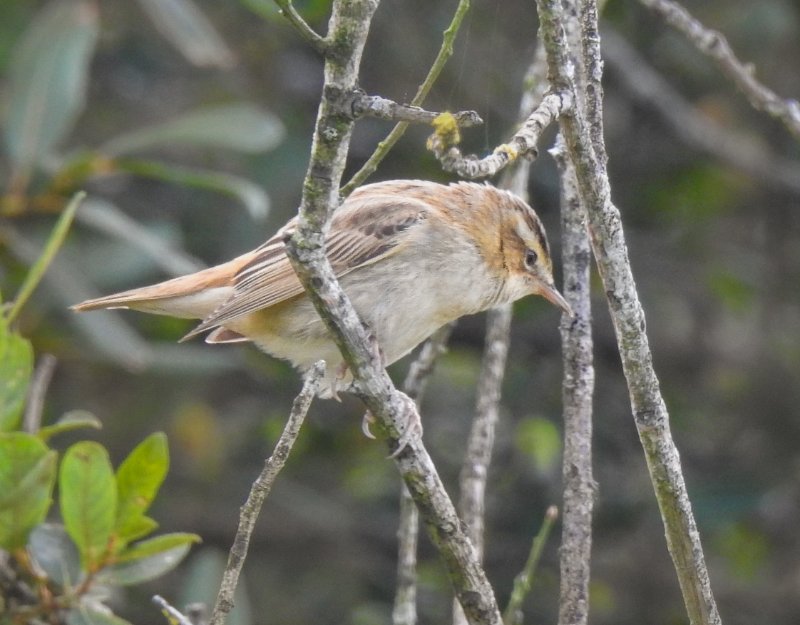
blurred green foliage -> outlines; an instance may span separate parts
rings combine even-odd
[[[95,441],[80,441],[69,446],[59,464],[59,453],[47,445],[52,436],[100,425],[89,413],[68,412],[51,425],[40,427],[40,407],[45,389],[32,384],[33,349],[30,343],[15,331],[12,324],[60,247],[81,196],[70,203],[12,303],[0,310],[0,351],[2,366],[0,383],[0,525],[0,621],[5,625],[37,623],[94,623],[123,625],[128,622],[115,616],[105,604],[106,596],[112,589],[153,579],[176,566],[200,537],[189,533],[171,533],[147,538],[159,525],[146,514],[165,477],[170,462],[165,434],[153,434],[137,445],[114,473],[107,450]],[[59,495],[59,512],[64,525],[48,522],[57,482]]]

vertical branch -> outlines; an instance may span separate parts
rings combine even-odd
[[[634,418],[665,527],[668,547],[673,560],[691,625],[721,623],[711,589],[701,544],[681,468],[679,456],[670,432],[668,414],[654,369],[646,332],[644,315],[633,278],[619,212],[610,199],[610,189],[604,160],[592,143],[598,140],[602,146],[602,132],[591,133],[579,106],[559,119],[568,154],[575,169],[579,192],[587,213],[593,248],[611,312],[624,372],[627,380]],[[539,14],[548,59],[550,84],[557,90],[575,91],[574,72],[568,55],[563,26],[565,18],[560,0],[538,0]],[[583,47],[590,54],[597,54],[597,47],[590,42]],[[602,97],[601,93],[587,91],[587,97]],[[591,119],[591,123],[598,125],[599,119]],[[595,67],[602,67],[598,57]],[[595,91],[599,82],[592,85]]]
[[[500,398],[505,371],[508,348],[512,309],[510,303],[488,311],[485,345],[478,383],[475,413],[459,478],[460,492],[459,508],[460,516],[466,527],[467,533],[475,549],[477,557],[482,561],[484,546],[485,490],[494,442],[496,424],[498,419]],[[462,608],[454,602],[453,611],[453,625],[466,623]]]
[[[400,515],[397,535],[398,541],[397,585],[392,615],[392,625],[415,625],[417,620],[416,603],[416,573],[419,520],[418,511],[409,491],[403,483],[401,487],[400,502]],[[412,362],[403,386],[408,396],[420,406],[427,383],[439,355],[444,352],[455,323],[451,323],[437,330],[425,343],[418,357]]]
[[[558,145],[552,151],[561,172],[562,265],[564,276],[564,295],[575,313],[573,318],[562,317],[561,332],[564,372],[563,386],[564,436],[563,467],[564,498],[560,558],[561,579],[559,609],[559,625],[584,625],[588,622],[590,567],[594,486],[592,471],[592,402],[594,383],[591,324],[590,277],[591,250],[574,172],[559,137]]]

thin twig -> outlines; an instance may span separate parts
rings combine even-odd
[[[305,377],[302,389],[294,401],[289,417],[282,433],[276,444],[272,454],[266,461],[262,472],[254,482],[246,501],[241,508],[239,524],[233,544],[231,548],[220,588],[210,620],[210,625],[221,625],[234,605],[234,595],[254,527],[264,501],[268,495],[277,476],[284,466],[317,390],[319,382],[325,370],[325,363],[321,361],[315,364]]]
[[[650,475],[665,527],[668,546],[678,578],[691,625],[720,624],[720,619],[711,589],[702,548],[682,472],[678,453],[671,436],[667,411],[654,369],[646,332],[644,315],[633,278],[619,212],[610,199],[610,188],[604,163],[597,158],[591,138],[603,135],[590,132],[580,110],[575,109],[559,119],[566,142],[567,151],[574,166],[582,203],[587,212],[593,248],[609,305],[624,371],[627,380],[635,423],[644,449]],[[549,79],[554,89],[572,92],[576,89],[563,27],[566,18],[560,0],[537,0],[541,29],[548,56]]]
[[[425,79],[418,89],[409,105],[416,106],[422,106],[431,88],[438,78],[447,61],[453,52],[453,45],[462,22],[470,7],[470,0],[460,0],[449,26],[443,33],[442,45]],[[341,190],[341,196],[347,196],[375,172],[379,164],[397,142],[402,137],[409,125],[407,122],[401,122],[396,125],[385,139],[378,144],[377,148],[362,167]]]
[[[441,113],[426,110],[418,106],[402,104],[380,96],[368,95],[360,91],[352,103],[353,114],[356,118],[366,116],[385,120],[400,121],[411,123],[431,124]],[[476,111],[463,111],[452,114],[459,127],[468,127],[480,124],[484,122]]]
[[[531,590],[534,575],[544,547],[548,539],[553,526],[558,516],[558,507],[550,506],[546,512],[540,530],[533,539],[528,557],[522,571],[515,577],[509,602],[503,615],[504,625],[522,625],[522,603]]]
[[[511,305],[507,304],[489,311],[487,315],[487,331],[477,390],[475,414],[467,444],[467,449],[460,473],[460,493],[459,510],[479,558],[482,558],[484,542],[485,488],[494,442],[494,436],[499,414],[499,406],[507,358],[512,311]]]
[[[459,512],[478,557],[482,562],[484,549],[485,496],[488,473],[494,445],[495,431],[499,415],[499,407],[508,351],[512,309],[510,303],[489,311],[487,315],[487,331],[476,396],[476,408],[459,477]],[[460,604],[453,603],[453,624],[458,625],[467,623]]]
[[[161,610],[170,625],[196,625],[187,616],[167,602],[164,598],[159,595],[153,595],[152,600]]]
[[[23,422],[23,430],[31,434],[38,432],[41,427],[44,403],[48,388],[55,370],[57,362],[56,357],[51,354],[44,354],[40,359],[37,365],[31,382],[28,391]]]
[[[749,135],[734,127],[724,127],[714,119],[702,113],[689,102],[657,72],[646,61],[625,39],[610,29],[604,29],[603,44],[604,59],[616,70],[615,77],[631,95],[657,112],[669,125],[679,138],[687,144],[708,153],[732,167],[759,181],[784,188],[796,194],[800,192],[800,164],[780,157]]]
[[[323,55],[326,52],[328,43],[325,39],[312,29],[302,17],[295,9],[291,0],[275,0],[276,5],[280,8],[281,13],[307,42],[318,52]]]
[[[415,625],[417,621],[416,599],[417,595],[417,549],[419,530],[419,515],[413,499],[405,484],[401,484],[401,489],[399,510],[400,510],[397,534],[398,542],[397,579],[392,615],[392,625]]]
[[[399,504],[400,514],[397,536],[398,544],[397,584],[392,615],[392,625],[415,625],[417,620],[416,603],[416,572],[419,517],[416,506],[407,488],[402,484]],[[437,330],[425,343],[416,359],[412,362],[403,385],[406,394],[420,405],[426,386],[438,358],[446,349],[446,344],[456,323],[450,323]]]
[[[33,263],[10,308],[6,314],[6,321],[9,325],[14,321],[26,302],[36,289],[55,256],[63,245],[77,210],[86,195],[84,191],[78,191],[71,199],[63,211],[52,231],[38,259]]]
[[[573,106],[571,93],[563,92],[552,92],[547,95],[525,121],[519,131],[514,134],[509,141],[495,148],[492,154],[481,159],[471,155],[465,157],[458,147],[449,145],[446,133],[436,133],[429,138],[428,147],[432,150],[444,169],[465,178],[480,178],[494,175],[510,163],[515,161],[521,156],[530,160],[535,159],[538,154],[537,144],[542,132],[546,128],[562,114]]]
[[[717,31],[708,28],[695,18],[681,5],[671,0],[640,0],[641,3],[663,18],[669,24],[679,31],[702,53],[714,60],[722,71],[743,93],[753,107],[766,113],[782,122],[796,138],[800,139],[800,102],[792,99],[784,99],[756,79],[753,65],[742,62],[737,58],[725,37]]]

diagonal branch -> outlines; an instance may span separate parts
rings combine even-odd
[[[357,87],[358,68],[372,17],[377,7],[377,0],[336,0],[333,4],[327,40],[338,43],[326,53],[323,91],[315,129],[310,161],[304,185],[296,232],[286,241],[286,252],[309,297],[334,339],[355,381],[354,390],[377,420],[382,431],[389,436],[391,446],[396,448],[409,419],[419,419],[414,402],[395,389],[348,298],[341,288],[324,253],[324,233],[339,199],[338,190],[345,164],[353,123],[337,106],[337,94],[350,92]],[[443,559],[458,598],[471,624],[501,625],[501,618],[492,589],[431,460],[420,440],[413,440],[395,455],[395,460],[430,535]]]
[[[741,130],[723,126],[714,119],[700,112],[658,73],[647,62],[625,39],[612,30],[606,29],[603,36],[604,59],[616,69],[615,76],[632,96],[657,112],[670,126],[678,137],[687,144],[710,154],[725,163],[758,180],[782,187],[795,194],[800,193],[800,163],[779,157],[772,151]]]
[[[400,516],[397,534],[398,544],[397,584],[392,615],[392,625],[415,625],[417,620],[416,603],[416,580],[417,548],[419,524],[419,517],[416,506],[407,488],[403,485],[400,498]],[[417,358],[412,362],[403,385],[404,390],[419,406],[429,378],[440,355],[444,352],[455,323],[450,323],[437,330],[425,343]]]
[[[306,375],[302,389],[294,401],[288,420],[272,454],[267,460],[261,474],[254,482],[246,501],[241,508],[239,524],[233,544],[231,548],[220,588],[210,620],[208,625],[221,625],[232,608],[235,591],[246,556],[254,527],[264,501],[279,473],[282,469],[294,444],[317,390],[319,382],[324,372],[324,363],[320,360]]]
[[[460,26],[470,7],[470,0],[460,0],[450,24],[443,34],[443,40],[439,51],[426,77],[409,104],[413,106],[422,106],[431,88],[438,78],[447,61],[453,53],[453,45]],[[374,152],[362,167],[341,190],[342,196],[347,196],[375,172],[379,164],[397,142],[403,135],[408,127],[408,122],[401,122],[396,125],[385,139],[381,141]]]
[[[458,148],[449,144],[447,133],[436,133],[429,138],[428,147],[432,150],[444,169],[465,178],[480,178],[494,175],[510,163],[516,161],[520,155],[533,161],[538,155],[537,144],[542,132],[561,115],[572,107],[572,95],[566,92],[551,92],[544,97],[541,102],[523,123],[521,128],[512,136],[508,142],[497,147],[492,154],[481,159],[471,156],[464,156]]]
[[[296,10],[291,0],[274,0],[280,9],[281,14],[285,17],[304,39],[320,54],[324,54],[327,48],[327,41],[309,26],[302,17]]]
[[[628,385],[635,423],[643,446],[652,482],[665,527],[668,547],[673,560],[691,625],[719,624],[720,619],[711,589],[702,548],[682,472],[678,452],[670,434],[669,417],[654,369],[646,332],[644,315],[633,278],[619,212],[610,199],[610,189],[604,161],[598,157],[591,140],[602,140],[602,132],[590,132],[581,110],[575,109],[559,119],[568,154],[575,170],[581,200],[586,210],[593,248],[609,305],[624,371]],[[548,56],[549,78],[553,89],[575,92],[574,74],[562,26],[566,18],[560,0],[537,0],[541,29]],[[599,73],[586,78],[592,84],[584,86],[587,97],[602,98]],[[584,43],[584,54],[599,54],[599,48],[595,45]],[[596,31],[596,24],[589,24],[589,30]],[[589,119],[598,125],[599,120]]]
[[[752,65],[741,62],[736,56],[725,37],[717,31],[707,28],[695,18],[681,5],[671,0],[640,0],[641,3],[650,9],[679,31],[702,53],[714,60],[722,71],[743,93],[754,108],[763,111],[782,122],[796,138],[800,139],[800,101],[783,98],[757,80]]]

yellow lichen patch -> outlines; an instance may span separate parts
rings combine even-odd
[[[461,139],[458,124],[454,115],[449,112],[443,112],[436,117],[431,123],[435,132],[434,137],[429,138],[429,143],[436,138],[439,142],[445,146],[451,146],[459,144]]]
[[[513,162],[519,155],[519,151],[514,147],[510,144],[503,144],[499,146],[494,150],[494,154],[505,154],[509,161],[509,162]]]

